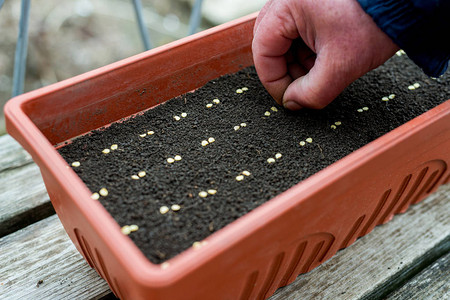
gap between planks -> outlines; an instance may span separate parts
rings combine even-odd
[[[386,298],[388,300],[413,299],[431,300],[432,299],[450,299],[450,252],[446,254],[422,271],[406,283],[406,284]]]
[[[110,292],[108,285],[84,260],[68,237],[57,216],[54,215],[0,239],[0,260],[2,264],[0,271],[0,294],[3,299],[92,299],[97,298]],[[41,279],[42,283],[38,284]]]
[[[33,223],[54,214],[54,211],[45,188],[38,166],[31,161],[31,157],[25,152],[22,147],[8,136],[0,136],[0,237],[4,236]]]

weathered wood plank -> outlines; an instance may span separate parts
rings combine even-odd
[[[8,234],[44,218],[55,213],[52,207],[41,176],[40,171],[36,164],[29,163],[24,165],[11,168],[3,169],[0,173],[0,237]]]
[[[100,297],[105,294],[109,293],[109,289],[105,281],[87,264],[69,239],[56,215],[55,215],[0,239],[0,259],[2,267],[0,269],[0,294],[2,299],[91,299]],[[42,283],[38,284],[41,279]]]
[[[434,250],[446,251],[450,229],[448,214],[450,207],[450,185],[446,185],[422,202],[411,207],[405,214],[397,216],[388,224],[375,228],[373,232],[359,240],[348,248],[337,253],[332,259],[309,273],[302,275],[292,284],[278,291],[271,299],[357,299],[366,298],[376,291],[389,291],[390,284],[397,276],[404,279],[405,274],[411,277],[406,271],[419,261],[428,260],[441,255]],[[110,292],[105,282],[87,265],[68,238],[56,216],[53,216],[0,239],[0,260],[3,266],[0,270],[0,294],[5,299],[88,299],[102,297]],[[37,289],[36,285],[40,279],[44,281]]]
[[[269,299],[273,300],[290,299],[379,299],[385,297],[403,283],[405,278],[409,278],[423,268],[423,264],[427,265],[445,253],[449,251],[450,221],[449,217],[450,207],[450,185],[444,185],[436,192],[419,204],[411,206],[405,214],[397,216],[387,224],[377,227],[369,234],[361,238],[348,248],[338,252],[334,257],[309,273],[299,276],[294,283],[279,290]]]
[[[1,171],[22,166],[31,163],[32,159],[30,155],[10,136],[8,134],[0,136],[0,173]]]
[[[387,300],[416,299],[420,299],[425,300],[430,299],[450,299],[450,253],[448,253],[431,265],[422,271],[403,286],[388,297]]]

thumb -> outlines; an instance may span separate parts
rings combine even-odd
[[[318,55],[314,64],[314,65],[307,74],[296,79],[288,86],[283,96],[283,103],[284,107],[290,110],[297,110],[304,107],[308,108],[319,109],[323,108],[335,99],[353,80],[348,76],[349,74],[341,68],[335,65],[336,60],[330,59],[326,57]]]

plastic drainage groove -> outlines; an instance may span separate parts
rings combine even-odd
[[[412,174],[409,174],[409,175],[405,177],[398,191],[386,210],[382,215],[377,224],[383,224],[387,222],[392,216],[392,213],[394,209],[408,185],[412,177]]]
[[[312,252],[307,261],[301,270],[301,273],[305,273],[312,269],[313,264],[320,252],[324,244],[324,241],[319,241],[321,242],[316,243],[314,247]]]
[[[266,272],[262,270],[257,270],[252,272],[248,275],[240,297],[241,300],[252,299],[264,299],[271,295],[276,289],[293,281],[299,274],[307,272],[323,262],[328,255],[331,248],[335,241],[335,238],[332,234],[323,232],[311,235],[300,241],[293,251],[291,260],[287,263],[289,255],[284,252],[278,253],[273,259]],[[262,282],[261,287],[257,289],[254,288],[259,285],[258,282]],[[266,274],[264,278],[260,277],[261,274]],[[282,278],[277,283],[276,279],[280,277]],[[282,269],[284,274],[280,274]]]
[[[90,267],[95,269],[97,270],[91,257],[91,256],[86,247],[84,239],[80,233],[79,229],[75,227],[74,232],[75,236],[77,240],[81,253],[84,257],[85,259],[88,263]]]
[[[409,206],[410,203],[413,198],[413,196],[419,188],[423,181],[429,169],[430,168],[426,167],[419,172],[418,176],[409,192],[408,193],[403,199],[395,212],[396,213],[404,212]],[[416,196],[420,196],[421,193],[420,193]]]
[[[106,266],[102,257],[98,249],[95,248],[93,253],[89,244],[78,228],[74,228],[74,233],[81,250],[82,254],[85,258],[91,268],[95,269],[102,278],[106,280],[114,294],[119,298],[122,298],[122,294],[119,288],[118,282],[116,278],[111,278],[107,270]],[[97,258],[97,260],[95,259],[94,252]]]
[[[240,300],[247,300],[249,299],[251,294],[252,294],[253,288],[254,287],[258,277],[259,273],[258,271],[253,271],[248,277],[244,286],[244,288],[241,295]]]
[[[355,234],[363,222],[366,216],[364,215],[362,215],[362,216],[358,218],[354,224],[344,240],[343,241],[340,247],[341,248],[345,248],[350,244],[355,241],[357,237],[356,238]]]
[[[116,285],[117,281],[116,278],[112,278],[111,278],[107,270],[106,265],[105,265],[102,257],[97,249],[95,249],[95,252],[98,259],[99,265],[106,278],[105,279],[108,283],[110,287],[113,292],[119,299],[123,299],[122,296],[122,294],[117,284]],[[113,279],[115,280],[113,281],[112,279]]]
[[[277,255],[273,260],[263,285],[257,299],[264,299],[270,295],[271,294],[267,295],[272,287],[275,279],[280,269],[280,267],[284,258],[285,254],[286,253],[282,252]]]
[[[295,271],[299,269],[300,262],[307,246],[307,241],[303,241],[296,247],[295,251],[285,275],[280,283],[280,286],[283,286],[295,280],[297,274]]]
[[[425,194],[430,194],[438,185],[440,181],[444,176],[444,175],[447,170],[447,165],[445,161],[443,160],[435,160],[428,162],[430,169],[435,169],[435,170],[430,176],[424,188],[425,192]],[[413,200],[412,203],[414,204],[420,201],[420,196]],[[441,182],[443,183],[447,183],[450,179],[450,174],[446,179]]]
[[[368,221],[361,231],[359,235],[359,236],[363,236],[370,232],[376,224],[375,223],[376,218],[377,218],[382,210],[388,199],[392,191],[390,188],[389,190],[388,190],[384,192],[375,209],[371,215]]]

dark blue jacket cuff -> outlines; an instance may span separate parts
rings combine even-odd
[[[448,66],[450,55],[450,41],[449,37],[450,25],[450,0],[358,0],[362,8],[372,17],[375,22],[399,47],[403,49],[414,62],[429,76],[437,77],[445,72]]]

